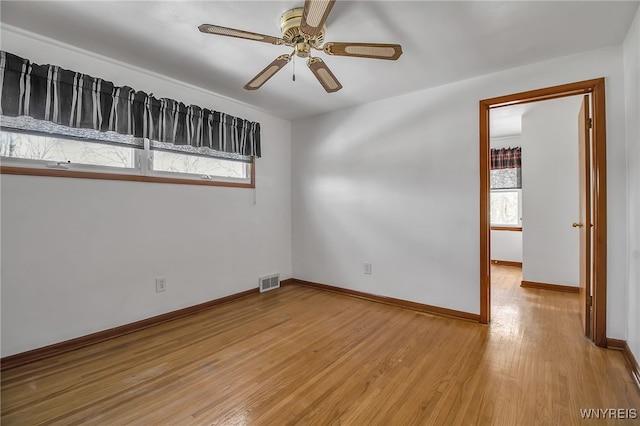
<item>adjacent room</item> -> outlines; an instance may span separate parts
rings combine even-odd
[[[3,424],[235,424],[459,425],[610,424],[638,419],[640,407],[640,14],[639,1],[225,1],[1,1],[0,6],[0,244],[1,420]]]

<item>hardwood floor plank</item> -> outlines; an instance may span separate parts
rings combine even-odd
[[[2,425],[62,424],[281,425],[293,424],[334,425],[540,425],[617,424],[618,420],[580,420],[580,408],[640,408],[640,395],[621,352],[597,348],[581,335],[577,294],[520,288],[520,268],[492,266],[493,322],[488,326],[413,311],[307,287],[292,285],[225,304],[213,309],[3,372],[1,391]]]

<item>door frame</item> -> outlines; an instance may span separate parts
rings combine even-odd
[[[490,110],[502,107],[583,94],[590,94],[591,99],[593,151],[591,172],[592,178],[591,188],[593,208],[592,220],[593,224],[592,304],[593,328],[592,339],[597,346],[607,347],[606,328],[607,279],[607,204],[606,181],[606,119],[605,96],[605,78],[594,79],[486,99],[479,102],[480,162],[480,323],[486,324],[490,322],[491,301],[490,268],[490,170],[489,166],[490,152],[490,136],[489,132]]]

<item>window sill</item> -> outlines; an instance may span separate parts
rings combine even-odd
[[[492,226],[489,228],[493,231],[522,231],[522,227],[516,226]]]
[[[250,165],[251,172],[250,173],[251,179],[249,183],[245,183],[221,181],[213,181],[166,177],[125,174],[107,173],[65,170],[8,166],[0,166],[0,174],[22,175],[52,177],[110,180],[127,181],[161,183],[211,186],[223,187],[246,188],[255,188],[255,171],[254,164]]]

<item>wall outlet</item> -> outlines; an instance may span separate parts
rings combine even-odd
[[[369,262],[365,262],[364,265],[364,274],[372,275],[372,264]]]
[[[167,287],[167,279],[164,277],[160,277],[162,278],[156,278],[155,283],[156,281],[156,292],[161,292],[166,291]]]

